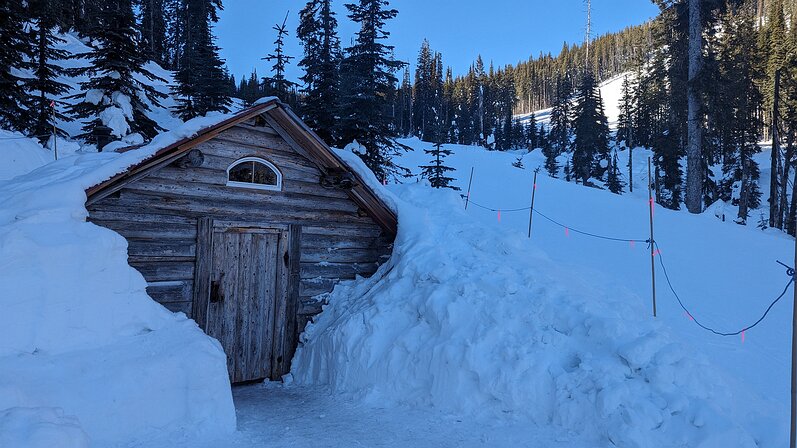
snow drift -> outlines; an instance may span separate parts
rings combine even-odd
[[[97,446],[109,446],[171,432],[224,433],[235,430],[235,417],[226,366],[226,358],[218,342],[208,337],[186,315],[171,313],[147,297],[145,279],[127,264],[127,242],[121,235],[86,222],[85,190],[153,154],[156,150],[226,117],[220,116],[191,121],[175,131],[159,136],[149,146],[122,154],[110,153],[75,155],[44,166],[8,182],[0,182],[0,282],[4,287],[0,303],[0,446],[84,446],[90,441]]]
[[[603,284],[598,273],[562,270],[524,236],[484,225],[468,218],[455,194],[412,185],[394,187],[401,219],[393,257],[372,279],[342,283],[329,295],[326,309],[307,330],[293,363],[293,377],[298,384],[327,384],[333,392],[352,394],[380,404],[429,405],[452,412],[522,419],[540,426],[554,426],[594,439],[597,446],[640,447],[684,446],[695,447],[754,447],[771,438],[781,424],[763,401],[729,389],[724,378],[648,316],[647,310],[628,304],[639,303],[638,299],[629,300],[630,293]]]

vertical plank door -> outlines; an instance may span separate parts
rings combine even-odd
[[[288,233],[284,229],[242,228],[213,229],[210,254],[211,258],[209,293],[205,330],[207,334],[219,340],[226,353],[231,382],[236,383],[272,378],[274,372],[276,336],[285,331],[279,328],[287,323],[282,319],[277,319],[277,310],[283,308],[287,297],[287,284],[284,280],[283,248],[287,245]]]

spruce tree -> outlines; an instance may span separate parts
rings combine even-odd
[[[630,149],[634,144],[633,138],[634,130],[634,126],[635,108],[633,91],[629,77],[625,76],[623,81],[621,97],[619,103],[619,112],[616,135],[616,140],[618,144]]]
[[[761,194],[758,184],[760,170],[753,156],[761,151],[759,146],[761,123],[758,112],[763,96],[757,84],[764,76],[763,65],[757,51],[753,49],[756,37],[754,16],[751,10],[746,9],[734,14],[727,14],[722,22],[726,30],[720,50],[720,70],[723,84],[726,88],[731,113],[725,118],[728,131],[731,152],[726,154],[723,166],[724,178],[721,184],[725,199],[732,199],[739,207],[736,222],[745,224],[751,210],[759,207]]]
[[[553,151],[560,154],[569,150],[571,143],[571,122],[570,99],[571,91],[570,84],[566,79],[560,78],[557,81],[556,94],[551,111],[549,141]]]
[[[407,170],[395,164],[393,158],[403,148],[395,140],[395,130],[391,127],[389,110],[391,106],[390,96],[394,90],[397,80],[394,74],[403,64],[392,57],[393,47],[383,42],[390,36],[384,29],[387,21],[396,17],[398,10],[388,8],[390,3],[386,0],[361,0],[356,4],[346,4],[351,20],[360,25],[353,46],[347,49],[341,68],[342,80],[342,91],[340,120],[341,142],[347,144],[356,140],[362,148],[359,155],[379,179],[385,180],[389,175],[406,174]]]
[[[336,144],[338,140],[336,115],[339,108],[340,96],[340,65],[342,53],[337,32],[338,23],[331,5],[331,0],[310,0],[300,12],[300,24],[297,30],[297,36],[304,46],[304,56],[298,65],[304,68],[305,73],[301,79],[304,85],[300,110],[304,120],[322,139],[331,144]]]
[[[539,140],[537,120],[534,112],[532,112],[530,116],[526,125],[526,139],[528,143],[528,149],[531,151],[541,147]]]
[[[396,100],[396,119],[395,127],[401,137],[409,137],[412,133],[412,121],[413,91],[410,79],[410,72],[408,67],[405,67],[401,85]]]
[[[168,59],[166,44],[166,37],[167,27],[165,18],[166,16],[166,6],[164,0],[137,0],[139,4],[141,29],[141,43],[147,57],[161,66],[166,66]]]
[[[69,97],[80,100],[70,107],[70,112],[78,118],[84,120],[83,134],[79,136],[89,142],[95,142],[94,129],[100,125],[111,127],[113,135],[120,138],[135,132],[146,138],[151,138],[163,129],[150,116],[150,104],[160,107],[159,100],[166,96],[153,88],[147,81],[165,81],[143,68],[147,59],[138,40],[138,31],[131,0],[114,0],[104,2],[96,20],[97,26],[93,28],[93,38],[99,44],[88,53],[79,55],[91,61],[90,66],[73,70],[74,75],[89,76],[88,80],[81,83],[82,93]]]
[[[31,9],[31,16],[37,26],[33,32],[34,52],[32,60],[33,78],[26,81],[26,87],[31,97],[31,104],[32,120],[30,124],[30,132],[42,141],[46,140],[53,129],[55,119],[62,120],[68,120],[67,116],[57,110],[56,106],[62,103],[55,99],[70,90],[69,86],[59,81],[58,78],[66,75],[66,70],[55,62],[68,59],[68,52],[58,49],[55,45],[65,42],[54,33],[58,20],[54,2],[47,0],[37,0],[28,5]],[[59,128],[57,132],[64,134]]]
[[[0,0],[0,60],[0,127],[13,130],[24,131],[30,127],[30,99],[26,93],[25,80],[14,73],[14,71],[30,68],[28,59],[31,55],[32,44],[30,34],[26,32],[25,27],[22,3],[16,0]]]
[[[602,101],[599,90],[591,73],[587,71],[584,75],[575,109],[576,117],[573,124],[575,137],[573,145],[573,161],[572,168],[575,179],[587,185],[590,178],[602,179],[609,164],[609,141],[610,135],[606,116],[603,110]]]
[[[284,102],[288,101],[290,91],[296,84],[288,80],[285,75],[286,68],[290,62],[294,57],[286,55],[284,49],[284,40],[289,34],[286,26],[288,15],[286,14],[285,20],[281,25],[277,24],[272,29],[277,32],[277,37],[274,43],[275,47],[274,52],[261,59],[275,63],[272,67],[272,76],[263,78],[263,83],[264,89],[267,95],[276,96]]]
[[[422,170],[422,175],[430,181],[432,187],[437,188],[449,188],[459,192],[459,187],[449,185],[454,179],[446,175],[455,169],[445,165],[444,159],[448,156],[452,154],[452,151],[444,148],[442,140],[443,134],[441,126],[437,126],[437,135],[436,142],[431,150],[424,150],[425,153],[431,155],[433,158],[428,165],[420,166]]]
[[[177,85],[173,92],[177,95],[177,106],[175,110],[184,121],[213,111],[228,112],[231,101],[227,91],[227,83],[224,75],[223,62],[218,55],[218,48],[214,43],[210,25],[218,20],[217,10],[222,9],[221,0],[181,0],[185,3],[181,7],[178,57],[175,78]]]
[[[625,186],[624,182],[622,181],[621,174],[618,164],[618,158],[616,150],[613,154],[611,162],[607,171],[607,179],[605,185],[607,189],[613,193],[618,194],[622,194]]]

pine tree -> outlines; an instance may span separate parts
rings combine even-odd
[[[97,26],[93,28],[93,37],[99,45],[88,53],[79,55],[92,61],[90,66],[73,70],[74,75],[89,75],[89,80],[81,83],[82,93],[69,97],[81,100],[70,107],[70,113],[86,122],[83,128],[84,134],[79,136],[89,142],[96,142],[94,132],[98,125],[110,126],[113,135],[120,138],[135,132],[146,138],[151,138],[163,129],[150,116],[150,104],[160,107],[159,100],[166,96],[153,88],[148,82],[137,79],[137,75],[148,81],[165,81],[144,68],[146,57],[138,40],[138,32],[131,0],[113,0],[104,3],[97,19]]]
[[[65,60],[69,55],[66,51],[56,48],[57,44],[65,42],[54,33],[58,21],[57,16],[58,10],[54,8],[54,2],[47,0],[38,0],[30,3],[31,15],[36,24],[36,28],[33,33],[33,38],[35,45],[32,61],[34,77],[26,81],[26,87],[31,97],[31,104],[32,120],[29,128],[31,133],[44,141],[53,129],[55,119],[62,120],[68,120],[67,116],[57,110],[56,105],[62,104],[54,99],[69,91],[69,86],[57,80],[66,74],[66,70],[54,62]],[[58,133],[65,134],[63,130],[58,129]]]
[[[573,163],[572,168],[575,179],[580,181],[587,186],[590,178],[602,179],[609,164],[609,143],[610,135],[606,116],[603,110],[602,101],[599,90],[591,73],[585,72],[575,108],[576,117],[574,123]]]
[[[396,165],[392,158],[403,148],[395,140],[395,132],[391,125],[388,110],[391,105],[390,96],[394,90],[397,80],[394,74],[403,64],[393,59],[392,55],[393,47],[382,42],[390,36],[384,29],[387,21],[396,17],[399,12],[394,9],[388,9],[389,4],[388,0],[360,0],[358,4],[346,4],[350,19],[361,27],[357,33],[353,46],[347,49],[341,68],[342,80],[342,89],[340,125],[342,143],[358,142],[362,148],[359,155],[379,179],[385,179],[390,175],[403,174],[408,171]]]
[[[286,14],[285,20],[281,25],[277,24],[272,29],[277,32],[277,37],[274,43],[275,50],[262,59],[269,62],[274,62],[272,69],[272,76],[263,78],[264,89],[268,95],[276,96],[286,103],[288,100],[290,91],[296,84],[288,80],[285,76],[285,72],[288,65],[294,57],[286,55],[284,51],[284,40],[289,34],[286,27],[288,15]]]
[[[25,29],[22,3],[15,0],[1,0],[0,5],[0,57],[0,127],[19,131],[23,131],[29,128],[30,118],[30,100],[25,91],[24,80],[14,73],[15,69],[19,70],[31,67],[28,61],[33,46],[30,39],[30,35]]]
[[[337,32],[337,21],[330,0],[310,0],[300,13],[300,24],[297,30],[297,35],[304,47],[304,58],[297,64],[305,69],[305,75],[300,79],[304,82],[303,95],[300,109],[304,120],[320,137],[331,144],[337,142],[335,114],[339,107],[340,95],[340,75],[339,71],[342,53]]]
[[[175,110],[184,121],[213,111],[228,112],[231,104],[223,69],[223,62],[218,55],[218,48],[214,43],[210,25],[218,20],[217,10],[222,9],[221,0],[183,0],[180,15],[179,54],[175,79],[178,83],[174,91],[178,98]]]

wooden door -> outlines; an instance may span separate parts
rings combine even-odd
[[[197,321],[207,334],[219,340],[226,354],[231,381],[237,383],[268,378],[277,379],[282,375],[282,361],[288,316],[286,312],[290,288],[290,233],[287,227],[279,228],[222,227],[210,225],[204,255],[211,260],[205,263],[209,276],[204,288],[200,284],[197,289],[205,289],[203,295],[207,298],[205,315]],[[202,269],[202,262],[198,259],[198,270]]]

